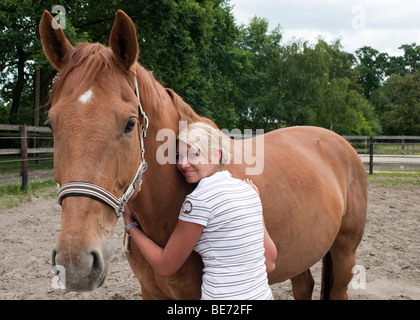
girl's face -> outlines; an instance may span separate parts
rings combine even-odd
[[[178,170],[182,173],[188,183],[197,183],[203,178],[208,177],[212,175],[219,170],[220,149],[217,149],[212,155],[212,159],[208,159],[202,154],[182,141],[178,141],[177,158],[177,166]]]

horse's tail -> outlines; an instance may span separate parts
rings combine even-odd
[[[329,300],[329,296],[332,288],[333,282],[332,260],[330,251],[328,251],[326,255],[323,257],[322,264],[322,277],[321,296],[321,300]]]

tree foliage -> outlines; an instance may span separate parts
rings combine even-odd
[[[420,134],[418,123],[418,88],[420,84],[420,47],[415,44],[401,45],[404,55],[393,57],[369,47],[362,47],[353,54],[343,51],[339,40],[329,43],[321,39],[314,44],[299,40],[283,44],[281,26],[270,30],[267,19],[255,17],[245,25],[236,25],[228,0],[134,0],[122,1],[76,0],[65,4],[66,25],[65,32],[71,43],[86,41],[107,43],[116,10],[123,9],[133,20],[137,29],[140,51],[139,62],[154,73],[155,77],[166,86],[172,88],[200,114],[211,118],[222,128],[246,128],[270,130],[280,127],[298,125],[313,125],[325,127],[342,134]],[[44,9],[51,10],[56,3],[50,0],[32,1],[5,0],[0,3],[0,123],[33,124],[34,102],[34,77],[36,68],[41,70],[41,104],[45,103],[51,83],[56,73],[49,65],[42,52],[38,31],[38,24]]]
[[[359,72],[359,82],[364,89],[365,94],[369,99],[378,114],[377,118],[381,125],[384,134],[397,135],[395,134],[420,135],[420,122],[419,95],[418,90],[420,87],[420,47],[415,43],[403,45],[399,47],[405,53],[401,56],[394,57],[384,53],[380,53],[376,50],[370,47],[363,47],[356,52],[360,63],[356,68]]]
[[[375,91],[373,99],[379,112],[382,125],[385,133],[393,135],[418,135],[420,132],[420,71],[415,71],[402,76],[398,74],[393,74],[384,85]]]

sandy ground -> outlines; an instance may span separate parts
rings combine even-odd
[[[51,270],[50,255],[60,229],[60,208],[53,197],[48,198],[35,198],[12,209],[4,210],[0,213],[0,299],[141,299],[140,287],[126,260],[122,246],[122,219],[119,220],[114,237],[115,249],[106,281],[102,287],[93,292],[81,293],[70,292],[63,289],[54,289],[52,285],[54,278]],[[364,237],[358,250],[356,263],[360,266],[357,273],[358,279],[349,285],[349,299],[420,299],[420,187],[413,185],[405,185],[394,187],[384,187],[377,184],[370,184],[369,192],[368,218]],[[293,299],[292,295],[290,281],[271,286],[275,299]],[[320,262],[311,269],[316,283],[313,298],[319,300],[320,286]],[[362,285],[363,275],[366,280],[364,289]]]

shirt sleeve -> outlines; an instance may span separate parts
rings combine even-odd
[[[180,210],[179,219],[183,221],[190,222],[202,225],[207,227],[208,222],[211,217],[211,212],[206,203],[196,198],[190,197],[192,196],[187,196]]]

